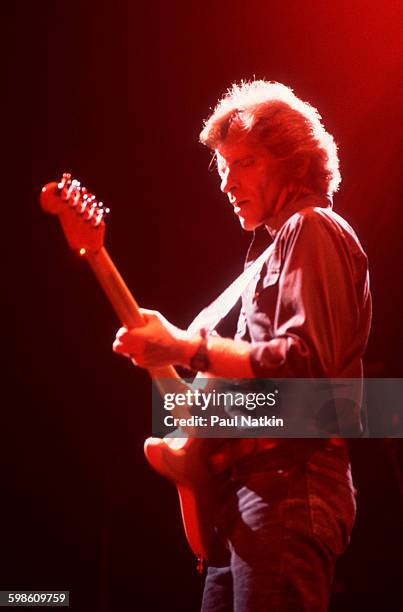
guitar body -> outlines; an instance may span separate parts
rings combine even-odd
[[[147,459],[152,467],[163,476],[170,480],[177,488],[185,533],[189,544],[196,557],[205,560],[209,559],[215,538],[214,523],[214,517],[219,504],[219,492],[217,486],[208,470],[207,445],[205,439],[184,437],[182,433],[182,437],[149,438],[145,441],[144,450]]]

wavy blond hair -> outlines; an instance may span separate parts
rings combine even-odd
[[[324,128],[321,117],[316,108],[298,98],[290,88],[280,83],[262,80],[235,83],[219,101],[210,117],[205,121],[203,129],[200,134],[200,142],[214,150],[225,141],[241,135],[247,135],[266,146],[271,154],[284,162],[291,178],[318,193],[331,197],[338,188],[341,180],[337,147],[333,137]],[[302,167],[307,168],[303,176],[299,177],[298,169]]]

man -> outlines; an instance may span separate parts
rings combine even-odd
[[[340,182],[337,148],[331,135],[325,131],[318,112],[282,84],[262,81],[234,85],[218,104],[201,133],[200,140],[214,151],[222,188],[244,230],[255,232],[245,265],[250,266],[272,241],[266,261],[242,294],[242,307],[235,339],[183,331],[170,324],[159,313],[143,310],[146,326],[133,330],[119,329],[113,350],[131,357],[141,367],[156,367],[169,364],[192,366],[220,378],[361,378],[362,358],[369,332],[371,309],[366,256],[352,228],[332,210],[332,197]],[[215,559],[210,559],[203,600],[203,611],[260,612],[264,610],[327,610],[336,558],[346,549],[354,520],[355,504],[347,450],[342,438],[333,439],[267,440],[232,440],[210,460],[227,494],[215,520],[220,543]],[[351,413],[349,421],[359,421],[359,414]]]

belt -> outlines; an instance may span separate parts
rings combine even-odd
[[[224,445],[210,455],[208,460],[211,471],[214,475],[218,475],[231,468],[245,457],[254,455],[261,452],[296,442],[292,439],[254,438],[242,438],[240,439],[227,441]],[[341,447],[346,447],[346,441],[342,438],[324,438],[316,441],[328,446]],[[302,439],[305,441],[310,439]]]

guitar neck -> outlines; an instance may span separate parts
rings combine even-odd
[[[122,324],[128,329],[139,327],[144,325],[144,320],[137,303],[114,264],[112,260],[104,247],[95,252],[88,252],[86,258],[117,315]],[[165,366],[157,368],[150,368],[149,372],[152,378],[156,380],[157,387],[162,388],[158,383],[158,379],[181,379],[173,366]]]
[[[102,217],[109,211],[98,204],[94,195],[90,196],[85,188],[76,180],[72,180],[69,174],[65,173],[59,183],[53,182],[49,183],[42,188],[40,199],[41,206],[47,212],[58,215],[64,233],[71,248],[77,252],[86,253],[86,258],[122,324],[129,329],[145,325],[143,317],[136,302],[103,245],[104,241],[105,225]],[[177,388],[179,392],[187,388],[172,365],[148,370],[162,394]]]

